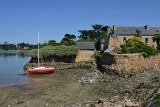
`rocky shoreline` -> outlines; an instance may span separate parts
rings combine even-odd
[[[110,74],[105,72],[101,72],[97,69],[95,59],[91,61],[75,63],[65,63],[49,64],[45,63],[44,66],[55,66],[57,70],[58,68],[59,70],[72,69],[87,69],[91,72],[87,72],[82,75],[78,81],[79,83],[83,85],[96,84],[102,84],[102,86],[99,91],[101,90],[102,91],[98,94],[102,94],[102,96],[106,96],[108,97],[99,98],[98,100],[94,101],[88,101],[81,103],[81,102],[74,105],[76,107],[111,107],[109,106],[116,107],[132,107],[148,106],[152,104],[152,100],[151,102],[150,99],[159,87],[160,81],[160,67],[156,66],[152,68],[148,69],[144,69],[143,72],[138,73],[131,76],[127,78],[123,78],[123,76],[114,75],[110,75]],[[26,69],[30,67],[36,66],[36,64],[31,63],[27,63],[24,68]]]
[[[10,86],[6,87],[1,87],[0,90],[1,97],[0,104],[2,107],[10,105],[10,106],[23,107],[21,106],[32,107],[45,107],[43,105],[50,107],[55,106],[72,107],[70,106],[77,107],[137,107],[146,106],[146,102],[150,100],[149,99],[159,87],[160,81],[159,76],[160,78],[160,68],[153,70],[149,71],[145,71],[128,78],[124,78],[113,75],[105,74],[101,73],[96,67],[91,67],[87,69],[82,69],[79,71],[78,69],[58,70],[55,73],[41,79],[37,75],[38,80],[27,84]],[[55,77],[58,74],[58,78],[62,78],[60,80]],[[41,102],[43,104],[39,106],[38,102]]]
[[[154,103],[153,98],[154,92],[155,94],[160,87],[160,77],[159,79],[160,73],[160,68],[158,68],[153,70],[147,71],[145,71],[141,73],[128,78],[127,79],[115,76],[115,77],[110,75],[106,75],[105,78],[101,76],[99,77],[101,77],[101,81],[106,82],[106,86],[108,82],[112,82],[112,84],[118,86],[115,88],[115,86],[113,86],[109,87],[113,89],[111,90],[118,91],[116,88],[122,88],[123,92],[123,94],[121,95],[116,95],[121,93],[116,93],[115,96],[112,97],[107,99],[106,98],[102,99],[100,99],[94,102],[89,102],[84,104],[80,104],[76,106],[79,107],[92,107],[90,106],[97,107],[139,107],[144,106],[149,107]],[[97,80],[94,80],[94,78],[91,78],[88,83],[93,83]],[[84,80],[84,77],[80,79],[85,81],[83,82],[86,83],[86,80]],[[95,75],[98,73],[95,73],[94,77],[98,77]],[[86,77],[89,79],[90,76]],[[119,85],[120,84],[122,85]]]

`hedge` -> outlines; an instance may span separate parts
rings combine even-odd
[[[52,56],[50,57],[65,57],[69,56],[67,57],[73,56],[77,56],[79,49],[75,46],[74,45],[70,46],[60,45],[62,46],[53,46],[55,47],[51,46],[46,46],[40,49],[39,52],[40,58],[44,58]],[[32,58],[37,58],[38,56],[38,51],[39,50],[36,49],[32,50],[29,52],[29,56],[34,57]]]

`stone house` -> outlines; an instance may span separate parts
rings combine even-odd
[[[139,33],[141,36],[142,41],[152,47],[156,49],[157,47],[157,45],[155,41],[154,43],[152,38],[154,34],[159,33],[160,33],[160,27],[149,27],[149,25],[147,25],[143,27],[125,27],[113,25],[113,28],[110,28],[109,26],[108,30],[107,35],[108,33],[108,37],[101,40],[101,51],[103,51],[108,48],[111,47],[120,47],[120,45],[125,43],[126,41],[127,40],[133,37],[137,34]]]

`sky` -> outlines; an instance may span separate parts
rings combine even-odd
[[[153,27],[160,27],[160,0],[0,0],[0,44],[3,44],[4,42],[13,43],[13,44],[25,42],[25,43],[36,44],[37,42],[37,35],[39,31],[40,43],[48,42],[50,40],[56,40],[56,42],[60,42],[65,34],[73,34],[79,37],[80,33],[79,34],[78,30],[87,30],[92,29],[91,25],[98,24],[104,25],[112,27],[113,25],[122,26],[133,26],[142,27],[146,25]]]

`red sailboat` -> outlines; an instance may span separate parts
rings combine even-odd
[[[38,73],[51,73],[55,71],[56,70],[52,67],[53,68],[47,67],[40,67],[39,58],[39,31],[38,33],[38,67],[37,68],[29,69],[28,72],[29,74]]]
[[[51,73],[56,70],[53,68],[42,67],[38,67],[36,68],[27,70],[29,71],[27,72],[31,74],[32,73]]]

